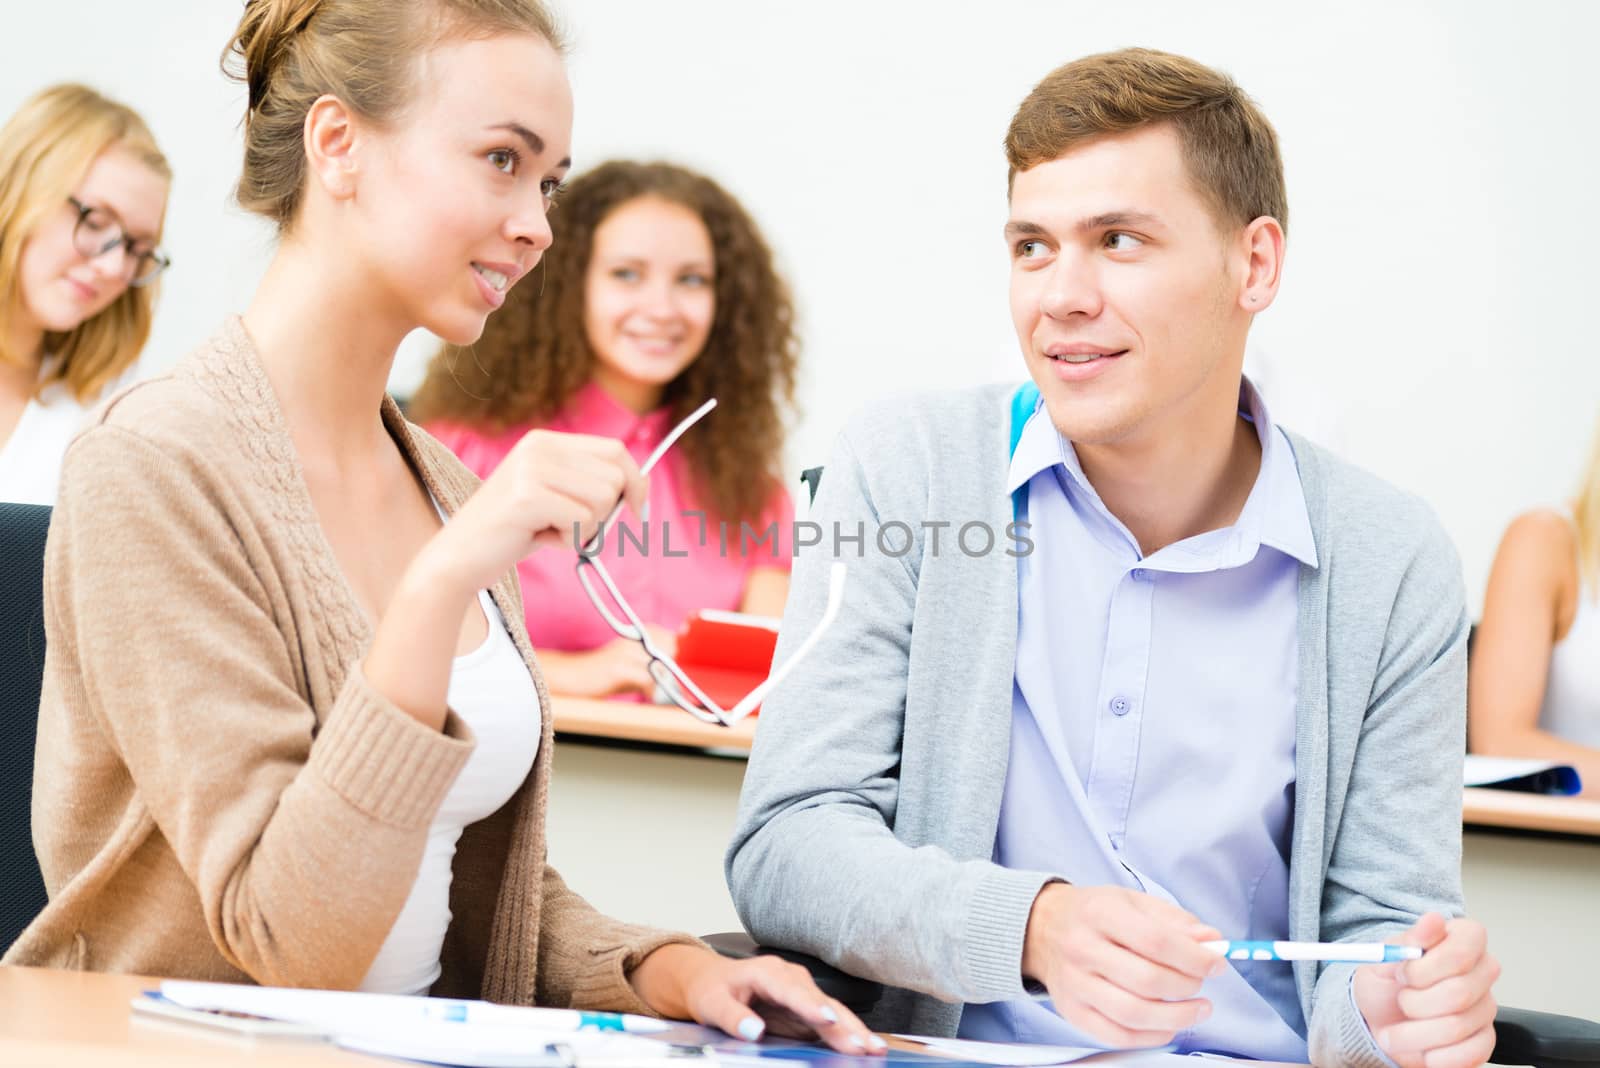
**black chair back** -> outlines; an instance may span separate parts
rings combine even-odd
[[[45,649],[42,585],[44,546],[52,509],[47,507],[0,502],[0,955],[44,907],[47,897],[34,850],[31,831],[31,800],[37,719]]]
[[[800,480],[806,485],[808,492],[808,503],[813,503],[820,484],[823,471],[822,465],[802,470]]]

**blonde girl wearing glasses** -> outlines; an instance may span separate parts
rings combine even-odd
[[[605,436],[622,441],[636,460],[643,460],[671,427],[708,398],[718,399],[718,410],[674,446],[650,479],[651,521],[626,520],[637,540],[613,530],[602,552],[606,568],[659,647],[672,652],[674,630],[696,610],[710,608],[780,616],[787,595],[794,506],[773,473],[779,468],[785,411],[792,402],[798,350],[790,295],[758,226],[734,196],[702,174],[674,165],[620,160],[601,164],[568,182],[550,219],[557,241],[532,280],[514,292],[475,345],[442,349],[413,400],[411,413],[482,477],[495,469],[525,432],[535,427]],[[656,688],[639,643],[613,635],[578,583],[571,553],[538,553],[518,563],[530,633],[554,690],[580,696],[649,695]]]
[[[545,819],[553,743],[548,696],[524,630],[514,563],[536,547],[594,527],[620,497],[640,507],[645,484],[618,442],[533,432],[482,486],[440,444],[406,422],[384,391],[399,342],[416,327],[467,345],[550,244],[548,200],[570,166],[572,102],[558,31],[537,0],[251,0],[229,49],[249,93],[239,202],[277,224],[280,243],[250,306],[166,373],[122,392],[69,447],[45,565],[48,651],[40,716],[33,827],[50,903],[7,954],[6,962],[291,986],[457,996],[692,1018],[753,1038],[770,1028],[861,1051],[878,1041],[799,969],[771,959],[726,961],[688,936],[634,926],[597,913],[547,864]]]
[[[82,85],[51,86],[28,100],[0,131],[0,501],[53,504],[63,454],[88,409],[129,371],[149,336],[155,297],[153,281],[167,260],[158,248],[172,172],[144,122],[134,111]]]
[[[1570,764],[1579,770],[1586,796],[1600,796],[1600,439],[1598,435],[1577,495],[1567,510],[1541,509],[1519,516],[1505,532],[1491,571],[1483,613],[1472,652],[1469,676],[1470,751],[1487,755],[1538,758]]]

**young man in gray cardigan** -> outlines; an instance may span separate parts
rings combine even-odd
[[[799,949],[891,986],[872,1019],[880,1028],[1001,1040],[1202,1050],[1333,1065],[1472,1068],[1492,1051],[1495,964],[1481,925],[1460,916],[1460,802],[1467,624],[1458,558],[1423,504],[1277,427],[1241,370],[1247,329],[1279,289],[1287,211],[1275,131],[1229,78],[1180,56],[1131,50],[1081,59],[1050,74],[1021,105],[1008,134],[1012,314],[1034,392],[992,388],[883,400],[852,421],[828,466],[813,511],[823,543],[798,557],[777,660],[813,629],[824,607],[830,558],[849,560],[848,601],[813,657],[766,702],[726,872],[743,923],[760,942]],[[1201,943],[1217,938],[1408,943],[1426,952],[1405,964],[1225,962]]]

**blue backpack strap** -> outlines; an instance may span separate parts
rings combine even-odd
[[[1034,412],[1040,397],[1039,389],[1031,380],[1019,386],[1012,396],[1010,412],[1010,429],[1008,457],[1013,456],[1020,440],[1025,424]]]
[[[1031,380],[1018,387],[1011,398],[1008,459],[1014,455],[1027,421],[1034,413],[1040,397],[1039,389]],[[1026,522],[1028,486],[1025,482],[1013,494],[1013,521]]]

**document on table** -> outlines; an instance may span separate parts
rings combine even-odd
[[[1516,759],[1468,755],[1464,760],[1463,781],[1465,787],[1488,787],[1526,792],[1557,795],[1572,795],[1581,791],[1581,780],[1577,771],[1569,765],[1535,759]]]
[[[668,1044],[628,1035],[571,1032],[563,1034],[525,1031],[512,1028],[485,1028],[467,1024],[433,1022],[402,1025],[383,1032],[337,1033],[332,1040],[341,1047],[356,1052],[459,1068],[570,1068],[574,1065],[642,1065],[674,1058],[673,1064],[695,1064],[695,1060],[681,1061]]]
[[[998,1043],[895,1034],[895,1038],[924,1045],[928,1050],[956,1060],[945,1061],[946,1065],[990,1065],[1020,1068],[1051,1068],[1058,1065],[1079,1064],[1084,1068],[1194,1068],[1210,1059],[1244,1065],[1251,1063],[1212,1053],[1176,1054],[1171,1046],[1148,1049],[1110,1051],[1098,1048]],[[722,1065],[734,1064],[724,1058]]]
[[[575,1064],[634,1065],[694,1055],[704,1057],[701,1048],[712,1033],[703,1029],[673,1027],[654,1020],[644,1020],[654,1037],[593,1028],[581,1022],[585,1014],[570,1011],[496,1005],[484,1002],[337,991],[304,990],[209,983],[165,981],[158,992],[164,1001],[195,1014],[206,1012],[249,1017],[264,1022],[294,1023],[346,1049],[403,1059],[464,1068],[570,1068]],[[630,1026],[637,1018],[588,1013],[608,1017],[611,1024]],[[690,1031],[688,1048],[678,1046],[680,1031]],[[148,993],[135,1002],[143,1010]]]
[[[1047,1068],[1051,1066],[1070,1064],[1088,1057],[1108,1052],[1102,1048],[1001,1043],[901,1034],[896,1034],[892,1037],[924,1045],[931,1051],[969,1062],[1018,1068]]]

